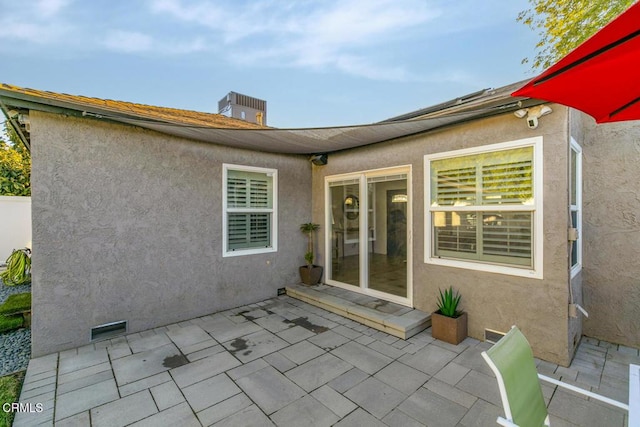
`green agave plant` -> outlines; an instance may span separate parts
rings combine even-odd
[[[439,298],[437,302],[438,308],[441,314],[448,317],[457,317],[462,313],[457,309],[462,296],[456,290],[455,295],[452,287],[451,286],[443,292],[442,290],[439,290]]]

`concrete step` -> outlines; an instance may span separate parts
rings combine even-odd
[[[431,323],[430,315],[419,310],[403,306],[351,291],[323,284],[311,286],[297,285],[286,286],[287,295],[376,329],[403,339],[407,339],[429,327]]]

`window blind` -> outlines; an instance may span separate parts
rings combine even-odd
[[[266,174],[252,172],[229,170],[227,178],[227,208],[272,208],[272,178]]]
[[[527,265],[532,256],[532,212],[492,212],[483,214],[482,238],[483,244],[483,255],[485,260],[490,261],[501,262],[501,261]]]
[[[228,219],[228,245],[230,250],[259,247],[270,247],[270,213],[230,213]]]
[[[226,187],[227,195],[227,208],[234,210],[227,213],[227,234],[228,250],[234,251],[239,249],[271,247],[271,223],[273,203],[273,178],[269,174],[256,172],[237,170],[228,170]]]
[[[533,267],[533,199],[534,195],[533,174],[533,146],[514,149],[431,161],[431,203],[433,235],[433,254],[439,257],[470,259],[491,263],[520,265]],[[508,205],[531,206],[531,209],[508,211]],[[504,211],[486,210],[488,206],[505,205]],[[438,209],[447,206],[447,211]]]
[[[482,201],[484,205],[501,204],[524,204],[533,197],[532,164],[532,160],[504,163],[490,164],[482,166]]]
[[[436,183],[436,203],[441,206],[450,206],[458,204],[474,205],[476,197],[476,167],[468,167],[457,169],[447,169],[438,171]]]

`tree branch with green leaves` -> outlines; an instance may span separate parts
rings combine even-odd
[[[637,0],[529,0],[531,8],[520,12],[516,20],[528,26],[534,31],[538,31],[540,38],[536,46],[537,52],[533,59],[524,58],[522,63],[532,63],[532,69],[546,69],[570,52],[606,25],[631,6]]]

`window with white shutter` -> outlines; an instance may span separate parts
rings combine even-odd
[[[542,253],[541,242],[542,189],[541,168],[535,170],[536,158],[541,156],[541,138],[532,138],[526,140],[425,156],[427,233],[425,243],[425,262],[533,277],[541,277],[541,259],[535,255]]]
[[[223,164],[223,193],[224,217],[223,224],[224,256],[230,256],[271,252],[276,251],[277,201],[277,170],[262,168]]]

